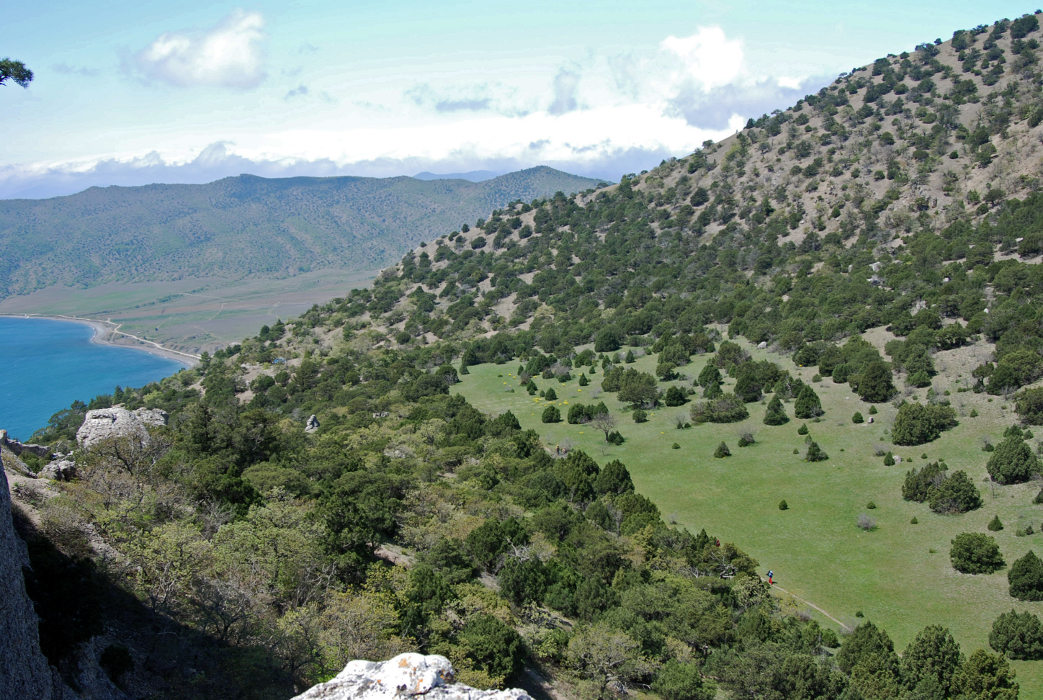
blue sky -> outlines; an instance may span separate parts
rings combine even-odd
[[[198,2],[38,0],[7,14],[0,28],[0,55],[23,60],[36,74],[30,88],[0,87],[0,113],[5,137],[0,152],[0,198],[68,194],[92,185],[207,181],[244,172],[266,175],[409,175],[419,172],[505,171],[542,164],[613,180],[732,133],[750,117],[784,107],[832,80],[839,73],[963,29],[1036,10],[1035,6],[1006,1],[746,2],[742,0],[694,2],[487,2],[470,1]]]

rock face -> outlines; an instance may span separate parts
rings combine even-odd
[[[146,427],[166,425],[168,417],[167,412],[157,409],[138,409],[133,412],[121,407],[102,408],[88,411],[83,422],[76,435],[77,443],[82,447],[87,448],[101,441],[115,437],[129,437],[136,438],[144,445],[149,439]]]
[[[35,444],[27,444],[13,439],[8,436],[7,430],[0,430],[0,444],[8,448],[16,455],[20,455],[25,452],[37,455],[43,457],[50,458],[52,454],[47,446]]]
[[[384,662],[373,662],[358,660],[349,662],[343,671],[330,681],[315,686],[292,700],[381,700],[399,698],[421,697],[425,700],[533,700],[523,691],[515,689],[499,691],[477,690],[461,684],[454,683],[454,671],[447,658],[437,655],[426,656],[416,653],[404,653]]]
[[[26,591],[22,569],[29,564],[23,541],[15,533],[12,522],[10,495],[5,471],[0,467],[0,590],[4,591],[0,599],[0,658],[4,659],[0,674],[0,698],[28,698],[47,700],[61,696],[50,667],[39,647],[38,620],[35,611]]]
[[[307,433],[314,433],[319,429],[320,425],[316,415],[312,414],[307,420],[304,430]]]
[[[38,475],[39,478],[46,478],[58,481],[70,481],[76,476],[76,467],[75,462],[67,458],[60,458],[50,462],[41,469]]]

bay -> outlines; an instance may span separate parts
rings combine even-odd
[[[0,428],[7,429],[11,437],[25,441],[37,430],[45,426],[50,416],[78,400],[88,403],[95,396],[112,393],[116,386],[139,387],[177,372],[186,365],[140,350],[91,342],[95,330],[87,324],[47,319],[0,317]]]

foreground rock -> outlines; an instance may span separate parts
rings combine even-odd
[[[454,683],[454,671],[447,658],[437,655],[426,656],[418,653],[404,653],[384,662],[373,662],[358,660],[349,662],[343,671],[330,681],[317,685],[298,696],[293,700],[377,700],[416,697],[439,700],[532,700],[526,692],[516,689],[497,691],[477,690],[461,684]]]
[[[76,433],[76,441],[81,447],[88,448],[97,443],[106,439],[128,437],[135,438],[142,444],[147,444],[149,440],[147,427],[166,425],[168,417],[167,412],[157,409],[140,408],[133,412],[121,407],[88,410],[83,423]]]

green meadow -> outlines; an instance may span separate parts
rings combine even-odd
[[[1005,428],[1017,420],[1009,401],[968,391],[970,374],[935,377],[934,390],[945,392],[958,413],[959,425],[932,443],[915,447],[894,447],[888,434],[897,409],[890,403],[878,404],[873,423],[852,423],[856,410],[868,419],[870,404],[861,401],[846,384],[835,385],[829,377],[813,383],[815,368],[797,368],[789,358],[744,345],[756,359],[770,359],[814,386],[826,414],[816,421],[794,420],[792,400],[784,405],[791,421],[779,427],[762,423],[767,400],[747,405],[751,416],[741,423],[678,426],[678,420],[689,421],[689,405],[648,411],[648,422],[635,424],[628,407],[600,388],[600,365],[586,388],[578,385],[579,368],[568,382],[534,378],[540,391],[554,387],[563,422],[544,425],[540,417],[548,401],[528,394],[517,378],[518,363],[472,366],[455,389],[480,410],[494,415],[511,410],[525,429],[534,428],[550,450],[557,446],[584,450],[602,464],[616,458],[626,464],[639,491],[655,501],[666,520],[697,532],[700,528],[737,545],[759,561],[761,574],[773,569],[784,606],[800,610],[839,630],[869,619],[887,629],[900,652],[926,624],[942,624],[951,629],[966,653],[987,645],[992,622],[1001,613],[1014,609],[1043,613],[1043,603],[1018,602],[1007,594],[1006,568],[989,576],[956,573],[949,560],[950,539],[961,532],[985,532],[988,521],[997,514],[1005,527],[994,534],[1008,565],[1031,549],[1043,554],[1043,507],[1032,503],[1040,482],[1011,486],[990,485],[986,470],[985,440],[998,443]],[[903,501],[900,490],[907,470],[943,459],[951,472],[964,469],[981,491],[984,507],[958,516],[935,515],[925,503]],[[626,443],[620,446],[608,445],[600,429],[564,422],[570,404],[606,402]],[[1043,697],[1043,662],[1013,662],[1024,697]],[[796,432],[803,421],[830,459],[819,463],[803,462],[805,439]],[[679,384],[689,386],[712,355],[705,354],[680,370]],[[652,374],[657,358],[648,354],[630,366]],[[888,468],[876,452],[891,450],[902,462]],[[729,446],[731,457],[712,456],[721,440]],[[856,524],[863,513],[876,523],[868,532]],[[752,433],[755,444],[738,447],[740,434]],[[1014,532],[1031,524],[1037,534],[1018,537]],[[924,400],[926,389],[912,395]],[[789,509],[778,509],[783,498]]]

